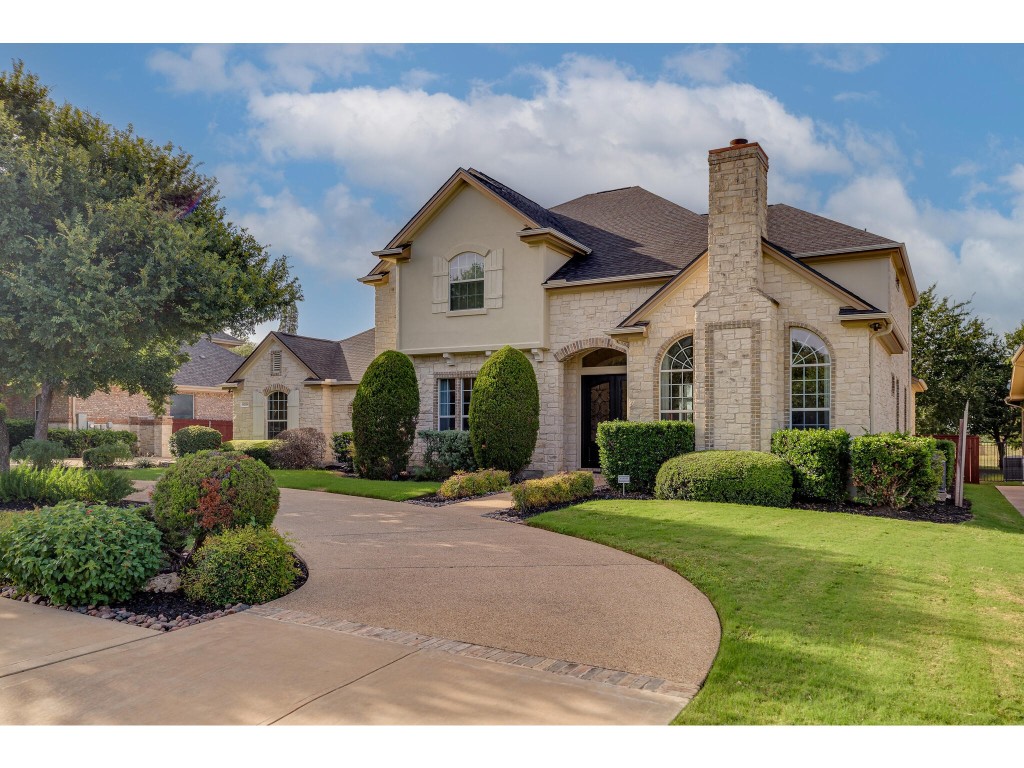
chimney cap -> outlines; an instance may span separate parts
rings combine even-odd
[[[736,138],[730,141],[730,146],[738,146],[743,145],[749,143],[746,138]]]

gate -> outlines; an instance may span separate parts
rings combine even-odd
[[[1024,480],[1024,457],[1020,448],[1013,448],[1007,445],[1004,457],[1000,460],[997,445],[993,442],[981,442],[980,447],[980,476],[982,481],[996,482],[1003,481],[1019,481]]]

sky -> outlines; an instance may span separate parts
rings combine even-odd
[[[707,211],[707,152],[741,136],[760,143],[770,158],[769,203],[786,203],[906,243],[918,286],[966,301],[1000,333],[1024,321],[1024,127],[1024,46],[992,44],[510,44],[75,44],[0,44],[0,69],[19,58],[52,89],[52,94],[152,140],[181,146],[215,178],[230,220],[247,228],[276,255],[286,255],[306,294],[299,311],[299,333],[338,340],[373,326],[373,290],[355,281],[377,263],[373,257],[457,167],[476,167],[547,207],[600,190],[638,185],[701,214]]]

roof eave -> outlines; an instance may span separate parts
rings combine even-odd
[[[593,250],[578,241],[550,227],[535,227],[518,231],[518,237],[528,245],[545,243],[553,245],[561,250],[567,250],[572,255],[589,255]]]

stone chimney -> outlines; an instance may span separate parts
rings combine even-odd
[[[768,157],[757,143],[740,138],[731,141],[729,146],[709,151],[709,277],[711,293],[724,296],[747,292],[761,286],[761,240],[767,233],[767,185]]]

